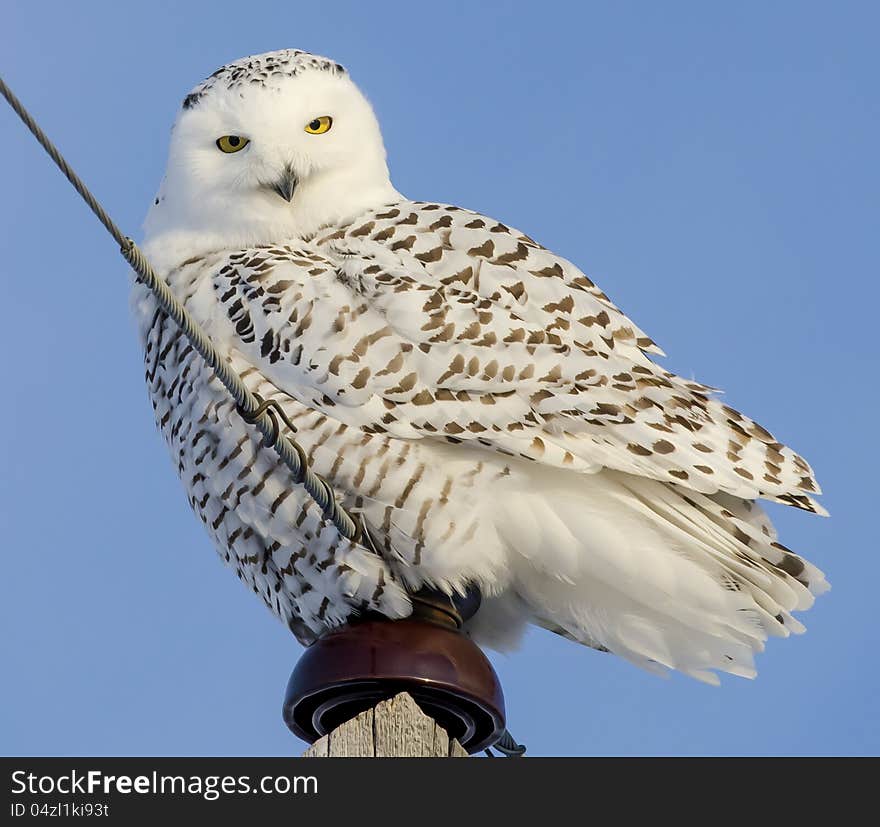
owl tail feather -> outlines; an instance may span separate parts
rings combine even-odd
[[[761,651],[768,636],[786,637],[805,630],[790,612],[805,609],[829,586],[819,570],[776,542],[776,534],[763,511],[753,503],[722,494],[703,495],[669,484],[608,470],[591,475],[577,475],[534,465],[530,490],[501,499],[495,525],[509,551],[513,580],[511,587],[531,611],[536,623],[597,649],[604,648],[652,672],[677,670],[709,684],[720,683],[716,672],[755,677],[754,653]]]

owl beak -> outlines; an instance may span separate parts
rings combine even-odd
[[[272,185],[272,190],[288,202],[292,200],[297,184],[297,179],[295,174],[292,169],[288,167],[285,170],[281,178]]]

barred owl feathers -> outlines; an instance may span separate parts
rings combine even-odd
[[[146,223],[146,253],[250,389],[284,407],[315,470],[332,483],[346,508],[362,517],[377,548],[368,550],[341,537],[236,412],[230,399],[144,289],[135,285],[133,300],[145,350],[146,376],[155,413],[191,502],[224,559],[304,643],[366,608],[399,618],[411,611],[407,591],[426,583],[454,592],[476,583],[485,599],[469,630],[479,641],[503,649],[531,622],[656,671],[677,670],[713,683],[718,671],[754,676],[753,656],[769,637],[804,631],[791,612],[807,609],[828,584],[819,570],[778,542],[774,528],[755,500],[763,498],[821,514],[810,466],[756,422],[718,401],[709,387],[675,376],[650,358],[663,353],[584,273],[516,229],[456,206],[408,200],[391,185],[379,126],[367,101],[336,62],[289,49],[237,61],[218,70],[187,96],[173,129],[167,172]]]

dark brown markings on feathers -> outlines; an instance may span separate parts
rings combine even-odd
[[[473,268],[468,266],[450,276],[445,277],[440,280],[443,285],[450,285],[457,281],[467,285],[473,277]]]
[[[352,381],[352,387],[359,390],[364,388],[371,374],[370,368],[364,366],[356,375]]]
[[[458,339],[463,341],[470,339],[474,339],[482,332],[482,328],[479,322],[475,321],[470,324],[459,334]]]
[[[778,450],[772,446],[768,445],[766,450],[767,454],[767,458],[777,464],[781,465],[785,460],[784,455]]]
[[[527,260],[529,253],[528,249],[523,243],[518,243],[516,249],[512,252],[501,254],[494,259],[492,263],[500,265],[510,265],[517,261]]]
[[[536,270],[530,271],[532,275],[539,277],[555,277],[564,278],[564,273],[560,264],[557,262],[551,266]]]
[[[256,498],[264,488],[266,483],[276,470],[275,466],[270,466],[262,476],[255,486],[251,490],[251,495]]]
[[[494,254],[494,242],[490,239],[485,241],[482,245],[472,248],[467,251],[467,255],[484,258],[491,258]]]
[[[721,408],[725,415],[731,419],[740,422],[744,421],[744,417],[740,413],[734,409],[726,405],[721,405]]]
[[[801,472],[809,475],[810,471],[809,467],[803,458],[797,455],[793,455],[792,460],[796,468]]]
[[[443,253],[442,247],[437,247],[423,253],[414,254],[416,259],[424,263],[436,262],[441,260]]]
[[[395,508],[402,508],[410,495],[413,489],[421,479],[426,467],[426,463],[420,463],[413,474],[408,481],[403,491],[395,502]]]
[[[549,303],[543,307],[543,311],[550,313],[560,311],[566,313],[570,313],[574,307],[574,302],[573,297],[569,294],[558,302],[554,303],[554,302]]]
[[[350,231],[350,235],[355,237],[359,237],[368,235],[372,231],[375,226],[375,221],[370,221],[355,229]]]
[[[396,251],[402,249],[411,250],[416,240],[416,236],[411,235],[406,238],[395,242],[391,246],[391,250]]]
[[[510,293],[518,301],[525,293],[525,288],[523,282],[520,281],[515,284],[510,286],[506,285],[502,285],[503,289]]]
[[[388,227],[376,232],[372,237],[373,240],[381,242],[393,237],[395,235],[395,231],[393,227]],[[380,269],[377,265],[374,272]]]
[[[429,390],[420,390],[410,401],[414,405],[430,405],[434,403],[434,398]]]
[[[386,457],[379,467],[376,479],[370,487],[364,494],[368,497],[374,497],[380,489],[391,466],[393,457]],[[387,442],[386,444],[386,452],[387,450]]]
[[[805,564],[800,558],[793,554],[786,552],[776,566],[797,579],[802,575],[805,569]]]
[[[606,311],[603,310],[594,316],[587,316],[583,317],[578,320],[583,325],[588,327],[598,325],[604,328],[610,323],[610,317]]]
[[[433,505],[434,501],[432,498],[425,499],[421,506],[414,529],[414,536],[418,538],[414,551],[413,561],[413,565],[419,565],[421,561],[421,553],[424,547],[423,529],[424,523],[428,513]]]
[[[292,488],[285,488],[276,498],[270,506],[270,513],[275,515],[278,509],[281,505],[292,492]]]
[[[557,364],[552,367],[544,376],[540,377],[539,381],[543,382],[558,383],[561,379],[561,367]]]
[[[397,386],[388,390],[387,393],[405,393],[411,391],[415,386],[419,377],[415,372],[411,372],[403,377],[399,382]]]
[[[449,341],[454,337],[455,325],[450,323],[443,326],[442,330],[438,333],[431,337],[430,342],[434,343],[446,341]]]
[[[239,440],[235,448],[221,460],[217,470],[222,470],[227,466],[229,462],[238,457],[241,453],[245,444],[249,441],[249,436],[246,432]]]
[[[450,363],[448,368],[437,380],[438,384],[441,384],[447,380],[463,372],[465,368],[464,356],[461,354],[456,354]]]

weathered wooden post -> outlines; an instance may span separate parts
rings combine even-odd
[[[402,693],[388,700],[381,702],[321,737],[304,753],[304,757],[468,757],[468,753],[455,738],[451,739],[445,729],[432,718],[424,713],[408,693]]]
[[[505,731],[504,698],[498,678],[486,656],[462,631],[463,623],[479,609],[480,595],[474,590],[465,597],[451,599],[439,592],[423,590],[413,595],[413,614],[398,622],[375,616],[366,616],[351,624],[325,634],[304,651],[288,682],[283,713],[286,724],[297,736],[314,744],[306,756],[418,756],[451,757],[476,752],[495,744]]]

